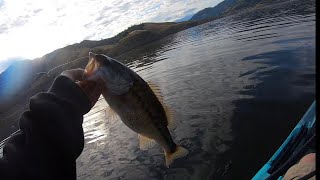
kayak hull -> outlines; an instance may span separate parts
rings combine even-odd
[[[313,133],[315,127],[316,117],[316,102],[314,101],[307,111],[295,127],[287,138],[266,164],[260,169],[252,179],[253,180],[260,180],[269,178],[269,176],[279,168],[284,162],[290,158],[290,156],[297,154],[297,152],[302,146],[309,138],[314,132]],[[280,180],[284,177],[280,176],[276,179]]]

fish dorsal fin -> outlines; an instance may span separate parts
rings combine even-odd
[[[107,119],[110,124],[114,124],[115,122],[119,117],[115,111],[109,106],[105,109],[105,117],[107,117]]]
[[[150,81],[147,82],[149,86],[159,100],[163,105],[163,95],[161,91],[161,88],[156,84]]]
[[[152,139],[147,137],[140,134],[138,135],[139,137],[139,148],[142,150],[148,150],[146,149],[150,148],[155,145],[155,140]]]
[[[174,129],[175,125],[176,125],[175,122],[175,116],[174,112],[169,106],[165,105],[163,106],[165,111],[168,123],[167,126],[170,130]]]
[[[167,122],[167,127],[172,130],[173,128],[174,130],[175,124],[174,112],[169,106],[165,105],[165,104],[163,100],[163,96],[161,90],[161,88],[156,84],[150,81],[148,81],[148,84],[151,89],[157,97],[162,105],[166,114],[167,119],[168,123]]]

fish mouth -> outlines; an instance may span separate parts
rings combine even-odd
[[[93,73],[98,67],[96,60],[96,54],[95,54],[91,52],[89,52],[89,61],[86,67],[85,68],[85,74],[89,75]]]

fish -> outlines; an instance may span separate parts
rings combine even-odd
[[[139,138],[139,147],[141,150],[145,150],[153,146],[156,142],[161,146],[164,151],[165,160],[165,164],[168,168],[173,163],[175,159],[181,158],[187,155],[189,151],[183,147],[175,143],[168,129],[174,127],[174,118],[173,111],[163,103],[163,97],[160,88],[154,83],[145,81],[135,72],[127,66],[116,60],[103,54],[96,54],[89,51],[89,61],[85,69],[85,75],[88,80],[95,80],[100,79],[104,87],[102,94],[112,111],[117,114],[125,125],[138,134]]]

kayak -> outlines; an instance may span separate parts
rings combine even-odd
[[[281,180],[286,172],[290,167],[296,163],[308,152],[315,152],[315,137],[316,107],[316,101],[314,101],[307,111],[295,127],[287,138],[266,164],[260,169],[252,179],[253,180],[276,179]]]

